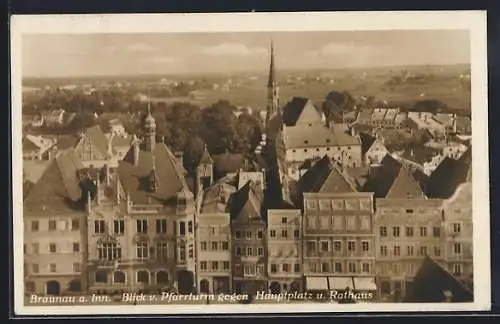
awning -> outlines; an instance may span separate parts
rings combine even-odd
[[[328,278],[330,289],[335,290],[343,290],[347,288],[351,289],[355,289],[354,288],[352,277],[330,277]]]
[[[375,279],[371,277],[355,277],[353,278],[354,284],[354,289],[357,290],[377,290],[377,288],[375,283]]]
[[[328,290],[328,286],[327,277],[306,277],[306,289],[309,290]]]

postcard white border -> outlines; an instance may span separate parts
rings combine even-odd
[[[11,17],[12,133],[13,190],[14,262],[14,280],[15,314],[20,315],[85,315],[148,314],[212,314],[344,312],[463,311],[478,311],[491,309],[491,277],[490,256],[488,130],[486,15],[486,11],[408,11],[404,12],[324,12],[290,13],[171,14],[83,15],[15,15]],[[22,163],[21,134],[22,125],[21,100],[21,78],[22,74],[21,53],[21,39],[24,34],[57,34],[177,32],[240,32],[374,30],[414,30],[458,29],[470,31],[471,57],[471,86],[473,170],[473,240],[474,270],[474,303],[438,303],[406,304],[402,303],[332,304],[304,304],[196,305],[86,306],[25,306],[23,294],[23,268]]]

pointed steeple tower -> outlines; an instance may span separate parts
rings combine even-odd
[[[196,178],[197,192],[205,190],[212,185],[214,174],[214,163],[208,150],[206,143],[204,147],[204,152],[203,152],[196,169],[197,176]]]
[[[268,95],[267,99],[266,128],[266,133],[269,134],[270,132],[270,120],[275,116],[280,114],[279,103],[279,88],[276,79],[275,63],[274,54],[274,46],[271,40],[270,51],[270,61],[269,76],[267,88]]]
[[[151,113],[151,102],[150,98],[149,89],[148,90],[148,113],[144,121],[144,123],[145,139],[144,137],[145,147],[146,151],[150,151],[150,152],[154,150],[156,142],[156,122],[154,118]]]
[[[149,186],[150,192],[157,192],[159,187],[159,181],[156,169],[155,160],[155,155],[152,155],[152,168],[150,173],[149,182]]]

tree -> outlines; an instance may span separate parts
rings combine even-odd
[[[351,94],[345,91],[341,92],[337,91],[330,91],[326,97],[322,107],[323,111],[329,120],[340,121],[342,118],[342,113],[347,112],[354,110],[356,104],[354,99]]]

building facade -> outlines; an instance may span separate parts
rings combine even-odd
[[[267,269],[268,275],[269,285],[268,289],[273,293],[278,293],[284,291],[302,291],[303,287],[302,252],[302,215],[300,209],[284,209],[282,210],[269,210],[267,218],[267,239],[268,265]]]

